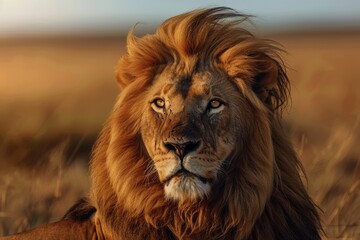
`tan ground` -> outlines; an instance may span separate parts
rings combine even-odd
[[[46,222],[58,219],[76,198],[86,193],[88,186],[86,159],[92,143],[111,109],[118,91],[114,77],[114,66],[124,50],[124,38],[79,38],[75,39],[31,40],[0,40],[0,235],[25,229]],[[354,33],[343,34],[333,33],[331,34],[308,34],[278,35],[272,37],[283,44],[288,53],[284,57],[290,68],[289,73],[292,83],[293,102],[285,114],[292,137],[307,170],[309,191],[324,212],[323,216],[325,229],[330,239],[360,239],[360,125],[360,34]],[[68,169],[69,162],[74,162]]]

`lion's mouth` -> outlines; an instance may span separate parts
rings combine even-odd
[[[172,175],[167,177],[164,182],[165,182],[166,185],[168,185],[172,179],[177,177],[182,178],[191,177],[195,177],[199,179],[203,184],[212,183],[213,180],[210,178],[206,178],[199,175],[191,172],[185,169],[180,169],[180,170],[176,172],[176,173]]]

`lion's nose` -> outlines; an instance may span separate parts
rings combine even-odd
[[[180,157],[181,160],[188,154],[197,150],[200,146],[200,141],[189,141],[184,143],[170,142],[164,142],[164,145],[168,150],[173,152]]]

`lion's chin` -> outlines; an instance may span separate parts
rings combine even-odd
[[[177,202],[198,201],[208,196],[210,192],[210,182],[205,181],[195,176],[188,175],[184,174],[186,175],[175,176],[165,183],[164,189],[165,191],[165,196],[169,199]]]

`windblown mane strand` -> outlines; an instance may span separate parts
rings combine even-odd
[[[202,9],[170,18],[162,24],[159,27],[154,35],[146,35],[141,38],[134,37],[134,29],[128,33],[128,52],[119,62],[117,69],[118,80],[121,86],[124,86],[132,80],[141,76],[148,79],[155,75],[160,65],[187,64],[190,72],[195,65],[220,67],[224,69],[231,78],[247,81],[250,86],[256,75],[268,71],[269,64],[263,64],[268,62],[266,58],[270,58],[276,66],[277,72],[279,79],[278,88],[271,92],[274,103],[273,109],[276,109],[285,104],[289,95],[290,87],[288,79],[284,70],[285,66],[279,54],[283,50],[276,42],[269,40],[256,38],[251,33],[244,29],[239,27],[240,23],[247,21],[250,16],[238,13],[232,9],[221,7],[203,10]],[[260,59],[259,56],[265,56]]]

